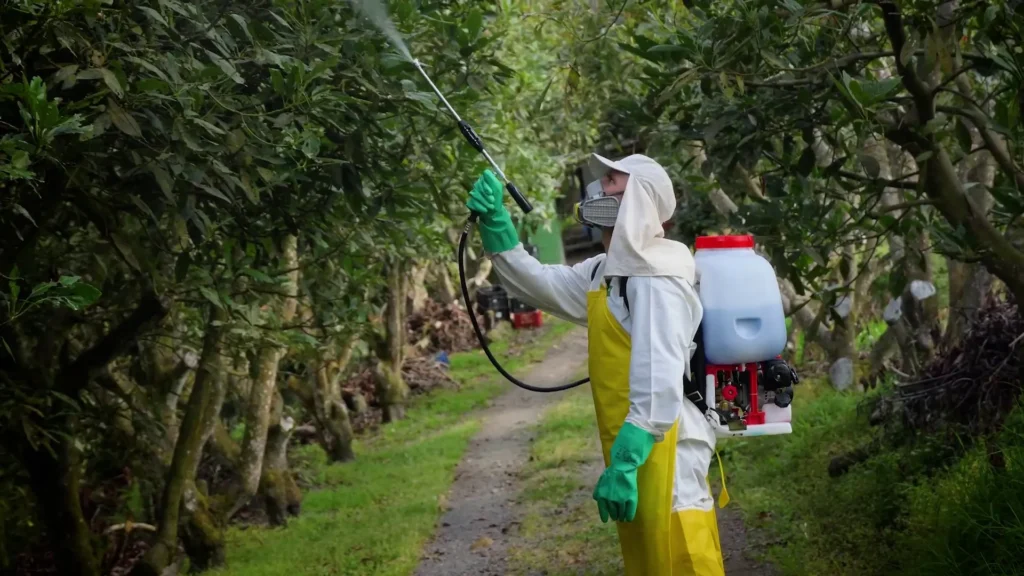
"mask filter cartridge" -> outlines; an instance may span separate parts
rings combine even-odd
[[[577,206],[576,215],[577,220],[582,223],[602,228],[611,228],[615,225],[619,208],[619,201],[618,197],[602,196],[595,198],[590,198],[581,203]]]

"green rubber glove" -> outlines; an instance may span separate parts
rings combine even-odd
[[[504,189],[501,182],[488,168],[478,179],[471,190],[467,204],[468,208],[479,215],[478,225],[481,233],[481,239],[485,250],[490,253],[497,253],[513,249],[519,242],[519,238],[509,214],[503,203]]]
[[[606,523],[609,518],[617,522],[630,522],[635,518],[638,502],[637,470],[647,459],[654,445],[654,436],[630,423],[624,423],[611,448],[611,463],[599,479],[592,497],[597,501],[599,512],[602,522]]]

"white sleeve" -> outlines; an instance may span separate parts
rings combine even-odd
[[[587,311],[587,294],[591,281],[591,273],[599,265],[603,255],[596,256],[572,266],[542,264],[525,250],[519,243],[515,248],[491,255],[493,266],[503,286],[509,295],[537,308],[581,325],[586,325]]]
[[[688,364],[692,341],[696,330],[695,307],[696,294],[679,279],[659,277],[631,277],[626,286],[631,318],[631,355],[629,377],[629,391],[630,407],[626,421],[651,433],[659,443],[680,416],[684,400],[683,379]]]

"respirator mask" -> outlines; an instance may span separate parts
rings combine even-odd
[[[574,207],[574,215],[577,221],[583,224],[600,228],[612,228],[615,224],[619,208],[619,196],[604,196],[600,180],[595,180],[586,185],[585,199]]]

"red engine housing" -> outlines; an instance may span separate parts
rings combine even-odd
[[[748,363],[733,365],[720,365],[706,364],[705,369],[705,384],[711,384],[714,389],[714,395],[709,397],[717,407],[724,407],[748,426],[765,424],[765,414],[759,404],[758,377],[760,368],[759,363]]]

